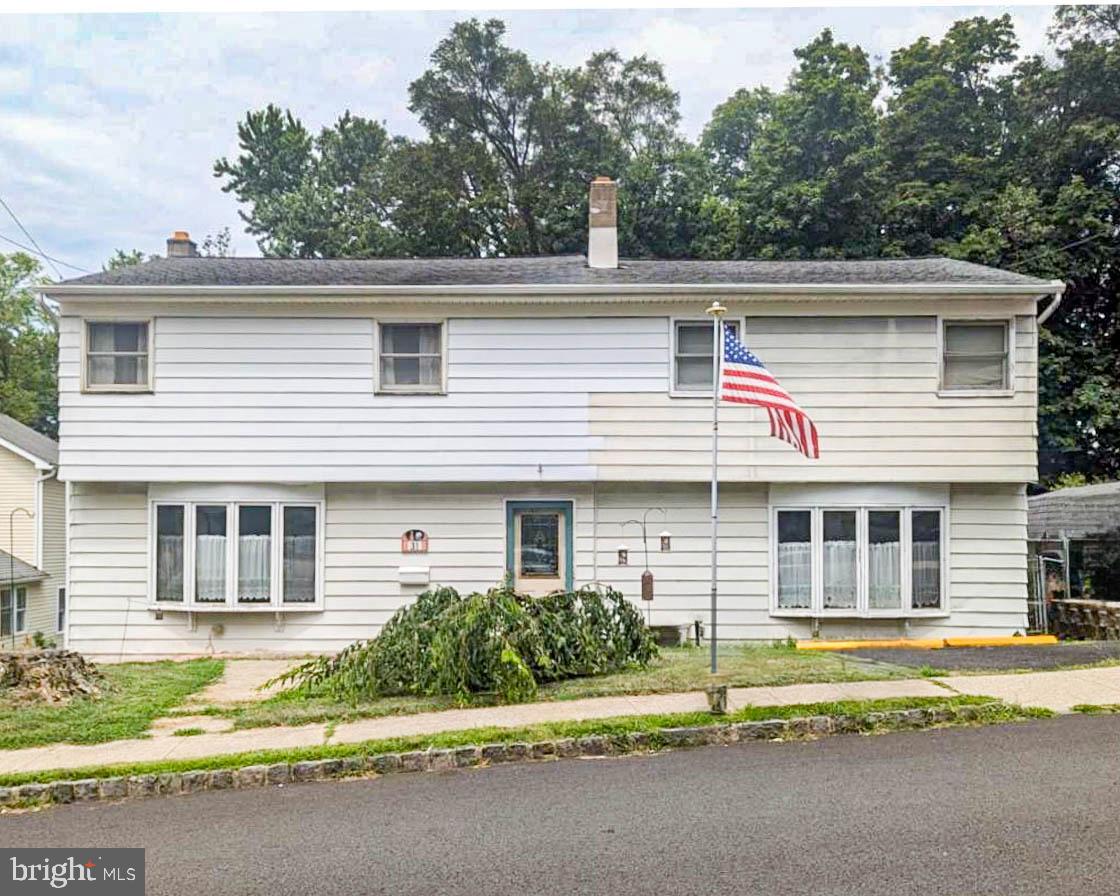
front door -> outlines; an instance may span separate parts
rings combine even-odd
[[[510,502],[508,515],[507,550],[514,587],[519,592],[538,596],[571,587],[571,502]]]

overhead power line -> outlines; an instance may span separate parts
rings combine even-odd
[[[92,271],[48,255],[40,250],[28,246],[0,233],[0,239],[18,248],[31,254],[39,256],[52,263],[52,267],[58,265],[87,274],[93,273]],[[59,279],[64,279],[60,272],[56,269]]]
[[[54,269],[56,274],[60,280],[64,278],[52,259],[44,252],[35,239],[8,204],[0,196],[0,204],[8,213],[15,222],[24,235],[38,251],[40,255],[49,261]]]

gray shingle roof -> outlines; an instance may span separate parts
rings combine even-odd
[[[1028,538],[1060,538],[1063,532],[1070,538],[1085,538],[1120,529],[1120,481],[1061,489],[1028,498]]]
[[[0,549],[0,587],[14,580],[16,583],[33,581],[37,581],[47,577],[46,573]]]
[[[43,461],[54,465],[58,464],[58,443],[6,415],[0,413],[0,439],[16,446],[25,452]]]
[[[582,256],[505,258],[339,259],[218,258],[160,258],[138,265],[62,281],[64,286],[136,286],[423,286],[675,284],[985,284],[1048,288],[1048,282],[1008,271],[941,257],[899,259],[782,261],[622,260],[618,269],[591,269]]]

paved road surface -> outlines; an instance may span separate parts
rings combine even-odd
[[[844,651],[842,655],[857,657],[895,665],[918,667],[927,666],[955,671],[1032,669],[1043,670],[1120,660],[1120,641],[1087,641],[1063,643],[1052,645],[1028,645],[1007,647],[944,648],[935,650],[902,648],[867,648],[850,651]]]
[[[1060,894],[1116,894],[1117,839],[1120,823],[1120,717],[1073,717],[1007,726],[826,739],[815,743],[741,745],[618,759],[578,760],[160,799],[107,806],[71,806],[0,819],[0,842],[7,846],[146,846],[150,894],[470,894],[768,894]]]

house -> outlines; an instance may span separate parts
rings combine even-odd
[[[770,436],[765,411],[740,404],[723,408],[721,436],[720,637],[730,639],[1014,633],[1026,627],[1026,485],[1036,479],[1037,314],[1060,296],[1060,284],[944,258],[849,261],[675,261],[618,259],[614,183],[593,182],[588,257],[361,260],[202,258],[182,231],[168,240],[168,257],[51,285],[44,292],[60,304],[61,473],[71,491],[69,645],[92,656],[331,651],[376,632],[395,610],[432,583],[484,590],[507,576],[528,593],[593,583],[613,585],[638,602],[644,558],[635,541],[630,565],[618,565],[619,545],[637,537],[627,521],[644,517],[671,532],[670,551],[651,550],[653,624],[689,624],[708,615],[712,325],[704,310],[716,297],[730,309],[726,319],[817,421],[822,457],[812,462]]]
[[[1078,598],[1088,597],[1087,576],[1096,558],[1103,556],[1105,551],[1118,549],[1117,541],[1120,537],[1120,482],[1108,482],[1061,489],[1028,497],[1028,534],[1033,552],[1045,567],[1045,583],[1039,590],[1048,597],[1063,596]],[[1109,594],[1095,594],[1106,599],[1118,599]]]
[[[58,478],[58,444],[8,416],[0,414],[0,579],[0,651],[30,645],[35,634],[56,642],[63,629],[66,610],[66,531],[65,488]]]

